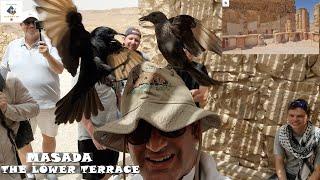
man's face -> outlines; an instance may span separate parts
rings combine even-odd
[[[32,36],[39,35],[39,31],[35,28],[35,24],[34,23],[36,19],[34,18],[29,18],[25,21],[27,22],[22,22],[20,25],[22,30],[26,36],[30,35]]]
[[[139,48],[140,42],[140,36],[139,36],[135,34],[130,34],[124,38],[124,46],[131,50],[137,50],[138,46]]]
[[[187,126],[185,132],[181,135],[175,138],[163,136],[159,131],[152,126],[151,135],[147,143],[139,145],[134,145],[128,142],[128,146],[131,157],[134,163],[140,167],[140,171],[144,179],[147,180],[160,179],[169,180],[179,179],[190,172],[196,161],[198,151],[197,149],[199,141],[200,132],[199,123]]]
[[[299,133],[304,131],[307,124],[307,115],[305,111],[301,108],[294,108],[296,109],[292,109],[288,110],[288,115],[287,119],[290,126],[293,128],[294,132]]]

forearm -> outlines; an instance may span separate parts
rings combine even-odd
[[[90,136],[91,137],[93,137],[94,127],[92,123],[91,119],[87,119],[83,116],[82,120],[81,121],[82,124]]]
[[[14,91],[15,93],[14,99],[10,104],[8,103],[5,110],[3,112],[6,117],[14,121],[20,121],[32,118],[38,115],[39,111],[39,106],[35,100],[31,97],[28,91],[23,85],[21,81],[18,78],[9,76],[7,82],[9,82],[15,81],[14,86],[11,86],[10,83],[9,83],[7,87],[10,91]]]
[[[278,177],[279,180],[287,180],[287,179],[283,163],[276,163],[276,173]]]
[[[4,113],[5,116],[11,120],[16,121],[22,121],[35,117],[39,112],[39,108],[38,104],[34,103],[23,103],[25,104],[13,105],[8,104],[7,107],[6,111]]]
[[[284,169],[277,169],[276,172],[277,175],[279,180],[287,180],[286,174]]]
[[[54,72],[58,74],[61,74],[63,71],[63,64],[61,63],[57,60],[50,54],[48,53],[49,54],[44,57],[47,59],[47,60],[49,64],[50,69]]]

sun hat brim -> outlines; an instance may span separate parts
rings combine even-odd
[[[220,117],[216,114],[210,111],[205,110],[197,107],[191,104],[171,103],[165,104],[161,103],[149,102],[143,102],[140,106],[124,115],[120,120],[116,120],[101,127],[96,129],[94,133],[94,138],[111,149],[122,152],[124,145],[124,139],[126,134],[129,134],[135,130],[140,120],[144,120],[156,128],[163,131],[168,132],[174,131],[185,127],[199,120],[201,120],[202,133],[203,132],[211,128],[219,128],[221,123]],[[146,109],[155,109],[158,111],[146,111]]]

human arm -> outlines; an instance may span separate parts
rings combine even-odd
[[[314,162],[314,170],[309,178],[309,180],[316,180],[320,179],[320,145],[318,145],[318,146],[315,150],[315,154],[316,154]]]
[[[41,41],[39,43],[39,51],[45,58],[48,61],[50,69],[57,74],[61,74],[62,73],[64,68],[62,63],[55,58],[52,54],[50,54],[48,45],[45,42]]]
[[[276,173],[277,175],[279,180],[285,180],[287,179],[286,174],[284,162],[284,157],[285,153],[284,150],[280,144],[279,139],[279,130],[278,130],[275,136],[274,143],[274,149],[273,147],[275,162],[275,167]]]
[[[287,179],[284,166],[284,158],[280,155],[275,155],[275,165],[276,173],[278,177],[279,180],[285,180]]]
[[[95,146],[98,150],[102,150],[106,149],[106,146],[105,146],[101,144],[97,141],[95,140],[93,135],[94,131],[94,126],[91,120],[91,119],[84,118],[86,117],[84,115],[81,120],[81,123],[84,127],[90,136]]]
[[[1,95],[5,94],[6,98],[6,103],[0,103],[1,105],[1,109],[5,116],[11,120],[16,121],[22,121],[36,116],[39,112],[39,106],[36,102],[30,95],[28,91],[17,77],[8,77],[6,84],[6,88],[8,92],[9,90],[8,94],[4,93]],[[9,93],[11,97],[12,95],[13,102],[11,103],[8,102],[8,95]]]
[[[194,102],[199,102],[201,104],[205,104],[208,96],[208,87],[204,86],[200,86],[198,89],[194,89],[190,90],[193,97]]]

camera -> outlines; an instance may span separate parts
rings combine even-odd
[[[38,20],[34,22],[35,28],[40,30],[44,29],[43,26],[43,21],[38,21]]]

